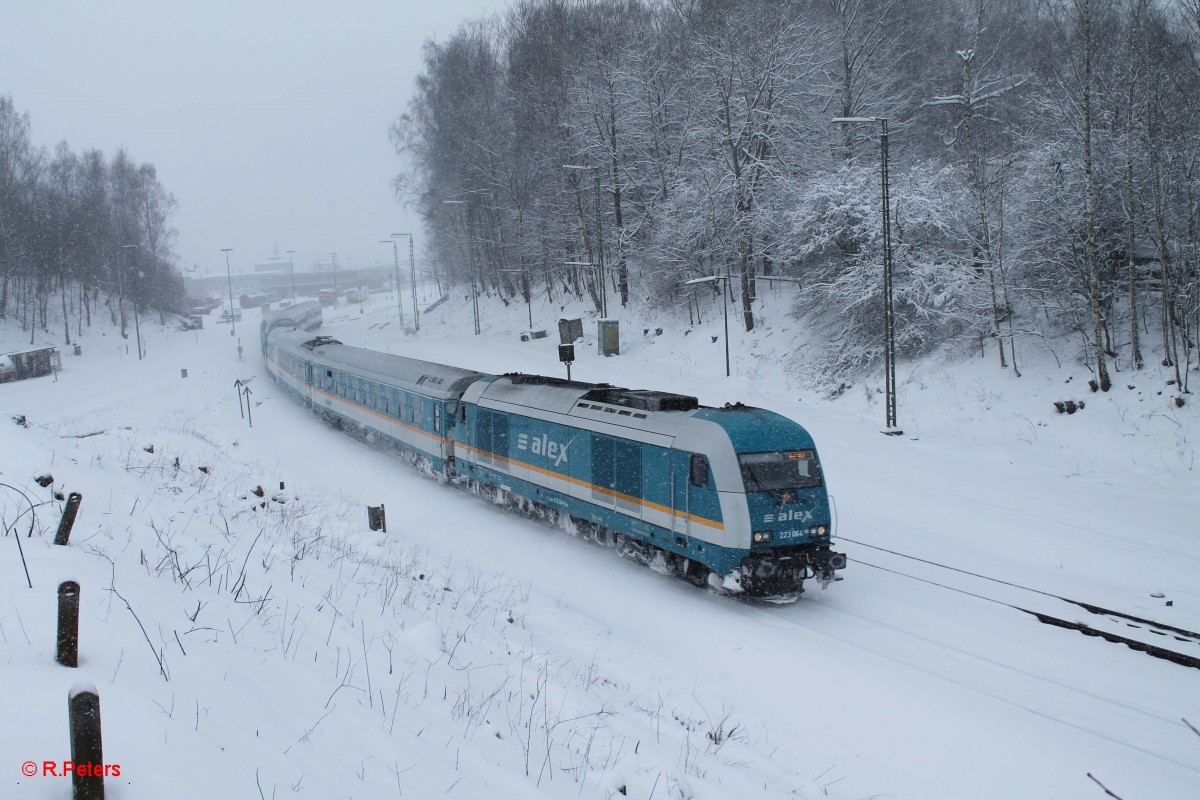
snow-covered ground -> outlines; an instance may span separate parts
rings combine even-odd
[[[1118,374],[1107,396],[1088,392],[1086,370],[1070,363],[1073,345],[1023,345],[1021,379],[998,369],[994,352],[966,361],[899,365],[901,437],[882,436],[882,395],[859,383],[834,400],[808,385],[790,364],[803,327],[781,313],[782,298],[769,298],[760,330],[731,336],[734,377],[725,378],[720,312],[709,308],[701,325],[663,315],[622,312],[622,355],[595,355],[595,323],[587,318],[573,378],[693,393],[708,405],[742,400],[800,420],[816,437],[838,513],[836,532],[851,560],[843,581],[786,606],[756,605],[702,591],[416,473],[399,460],[322,426],[269,382],[258,354],[257,312],[248,312],[235,337],[211,315],[202,331],[180,332],[143,320],[147,358],[100,324],[57,376],[0,386],[0,517],[19,534],[32,589],[13,535],[0,538],[0,666],[3,670],[0,797],[64,798],[69,780],[42,775],[43,762],[69,760],[66,698],[72,684],[90,681],[101,695],[105,761],[122,769],[106,783],[109,798],[173,797],[748,798],[1102,798],[1092,775],[1124,800],[1195,798],[1200,775],[1200,715],[1200,671],[1052,626],[994,600],[1092,623],[1096,616],[1072,605],[885,552],[879,548],[1200,631],[1200,486],[1195,463],[1200,401],[1176,409],[1165,369]],[[387,295],[329,313],[323,332],[356,344],[492,372],[523,371],[561,375],[554,322],[580,309],[533,303],[534,323],[552,336],[521,343],[527,308],[484,302],[480,338],[459,292],[405,336]],[[55,664],[56,587],[69,578],[81,583],[80,665],[73,670]],[[62,506],[52,492],[84,495],[69,547],[52,545]],[[366,505],[387,505],[388,534],[368,530]],[[240,412],[234,381],[250,384],[252,425]],[[0,329],[0,352],[27,342],[11,323]],[[1085,400],[1075,415],[1056,414],[1053,401]]]

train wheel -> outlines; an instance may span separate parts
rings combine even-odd
[[[622,534],[616,534],[614,546],[619,555],[634,561],[644,566],[648,566],[651,561],[651,555],[648,546],[634,540]]]
[[[670,574],[674,568],[674,557],[670,554],[660,549],[655,548],[653,555],[650,560],[649,567],[656,572],[663,574]]]
[[[681,557],[678,562],[679,575],[688,582],[698,587],[705,587],[709,582],[709,576],[711,572],[706,566],[690,559]]]

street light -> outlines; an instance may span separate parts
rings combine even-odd
[[[136,296],[133,300],[135,319],[135,334],[138,352],[138,357],[141,361],[143,356],[141,337],[140,339],[140,326]],[[124,245],[120,248],[123,250],[140,247],[136,244]],[[122,268],[122,284],[123,282],[123,266]]]
[[[404,236],[408,237],[409,243],[410,271],[410,283],[412,298],[414,326],[414,330],[419,332],[419,309],[417,295],[417,285],[415,268],[414,245],[414,238],[412,233],[394,233],[390,235],[394,238]],[[399,299],[399,287],[397,284],[397,294]],[[398,269],[397,271],[397,281],[398,279]]]
[[[235,311],[233,303],[233,296],[231,278],[229,255],[233,248],[222,248],[222,252],[225,253],[227,265],[227,279],[229,290],[229,294],[230,310],[229,310],[231,326],[231,336],[235,336],[236,332]]]
[[[289,255],[289,269],[291,285],[292,302],[294,306],[296,302],[296,297],[294,275],[294,267],[293,256],[294,250],[289,250],[285,252]]]
[[[398,258],[398,249],[395,239],[380,240],[380,243],[389,244],[393,246],[395,266],[395,289],[399,315],[400,324],[403,325],[404,320],[403,315],[403,311],[400,294]]]
[[[711,276],[684,281],[684,285],[692,285],[708,283],[720,280],[724,282],[723,292],[724,298],[723,306],[724,312],[725,356],[727,378],[730,374],[729,333],[728,322],[728,309],[730,301],[730,284],[731,276],[725,275]],[[801,280],[797,278],[774,276],[765,276],[759,275],[756,280],[790,282],[800,284]]]
[[[331,263],[331,267],[333,278],[334,307],[337,308],[338,304],[337,278],[336,273],[336,252],[330,252]]]
[[[709,283],[716,281],[723,281],[724,338],[725,340],[725,354],[726,376],[730,377],[730,357],[728,316],[730,275],[726,275],[712,276],[685,281],[685,285],[691,285]]]
[[[596,222],[597,262],[595,266],[600,284],[601,296],[601,315],[607,319],[607,286],[604,265],[603,240],[601,223],[600,186],[600,175],[598,166],[578,165],[560,165],[563,170],[570,172],[594,172],[594,188],[596,212]]]
[[[888,121],[886,117],[837,117],[830,121],[835,124],[880,123],[882,215],[882,223],[884,240],[883,267],[884,291],[884,356],[886,411],[886,434],[897,434],[895,354],[893,299],[893,277],[892,248],[890,238],[890,201],[888,167]]]
[[[468,254],[469,260],[470,282],[472,297],[475,336],[481,333],[475,271],[473,249],[468,241]],[[447,199],[442,204],[459,206],[461,211],[467,204],[465,200]],[[464,209],[463,214],[464,239],[467,231],[466,215]],[[464,240],[460,238],[460,249]]]

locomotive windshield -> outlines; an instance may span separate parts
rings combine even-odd
[[[739,463],[747,492],[773,491],[786,489],[819,487],[824,484],[819,463],[813,450],[801,450],[760,453],[749,453],[739,454]]]

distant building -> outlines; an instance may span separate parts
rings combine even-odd
[[[243,295],[265,294],[272,300],[291,298],[293,282],[297,296],[314,297],[323,289],[337,287],[339,294],[350,288],[380,289],[391,284],[395,271],[392,265],[381,264],[363,268],[333,268],[331,264],[320,264],[306,271],[297,268],[293,276],[290,262],[274,258],[253,265],[253,272],[211,275],[205,277],[184,279],[184,294],[190,298],[214,297],[228,299],[231,289],[235,299]],[[407,278],[407,270],[403,270],[402,285]]]
[[[61,357],[56,347],[42,347],[0,354],[0,383],[46,375],[61,370]]]

